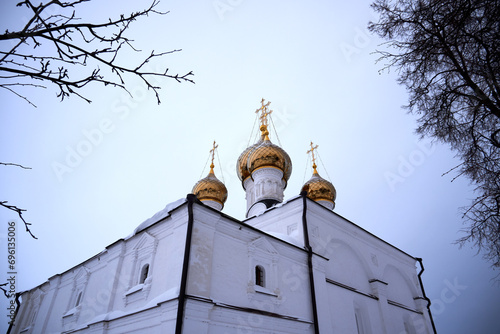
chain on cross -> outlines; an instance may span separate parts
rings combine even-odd
[[[316,173],[317,173],[317,169],[316,171],[317,166],[315,162],[315,157],[314,152],[318,147],[318,145],[314,146],[313,142],[311,140],[310,145],[311,149],[306,152],[307,154],[311,153],[313,166],[313,172]]]

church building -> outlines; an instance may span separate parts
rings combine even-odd
[[[423,268],[421,260],[386,242],[335,212],[336,191],[331,182],[321,177],[317,171],[315,151],[318,147],[311,144],[313,174],[296,196],[284,200],[284,191],[292,172],[292,162],[286,151],[271,141],[268,129],[269,104],[263,101],[257,111],[260,115],[260,139],[241,153],[237,161],[237,174],[246,193],[246,219],[238,220],[222,212],[228,193],[224,184],[215,176],[214,167],[215,142],[211,153],[212,161],[208,175],[195,184],[191,194],[172,203],[142,223],[128,236],[109,245],[100,253],[62,273],[52,276],[44,283],[20,294],[15,323],[8,332],[18,334],[48,334],[57,333],[106,334],[131,333],[214,334],[272,333],[407,334],[436,333],[421,279]]]

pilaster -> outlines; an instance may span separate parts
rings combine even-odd
[[[389,314],[387,298],[387,289],[388,283],[377,279],[371,279],[369,282],[372,289],[373,294],[378,298],[378,305],[380,314],[383,333],[390,333],[388,319],[389,321]]]

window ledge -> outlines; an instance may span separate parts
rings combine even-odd
[[[131,295],[132,294],[143,289],[144,285],[145,284],[139,284],[129,289],[125,294],[125,296]]]
[[[77,307],[73,308],[68,311],[64,314],[63,315],[62,317],[64,318],[67,317],[74,315],[74,313],[77,311],[76,308]]]
[[[258,285],[255,285],[254,288],[255,292],[259,293],[276,297],[278,297],[279,296],[270,290],[266,288],[262,287]]]

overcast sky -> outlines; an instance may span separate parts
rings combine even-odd
[[[31,170],[0,166],[0,199],[28,210],[25,214],[38,240],[31,239],[18,224],[18,285],[20,290],[30,289],[98,253],[115,241],[130,234],[135,227],[171,202],[186,196],[197,181],[209,172],[204,167],[214,139],[218,142],[220,160],[215,169],[217,177],[223,178],[230,193],[223,212],[239,219],[244,219],[246,205],[244,192],[235,172],[236,159],[247,146],[261,98],[271,101],[272,116],[282,145],[293,161],[293,170],[284,198],[297,195],[302,185],[311,175],[306,153],[310,140],[319,145],[319,173],[333,183],[337,190],[336,212],[413,256],[423,258],[425,269],[422,277],[427,295],[433,302],[432,310],[438,333],[500,333],[500,288],[491,280],[497,273],[470,247],[460,248],[452,243],[461,235],[462,223],[459,208],[468,204],[473,196],[468,180],[461,178],[451,182],[455,174],[441,175],[460,163],[447,147],[421,140],[414,134],[415,118],[400,107],[408,101],[405,89],[397,84],[395,73],[378,73],[382,66],[372,53],[382,41],[366,32],[367,22],[375,17],[366,1],[272,1],[206,0],[202,1],[162,1],[159,8],[171,13],[134,22],[131,32],[143,54],[129,55],[127,61],[138,61],[151,51],[183,50],[163,58],[160,65],[169,67],[171,72],[183,74],[192,69],[196,85],[163,80],[159,104],[137,79],[127,82],[134,99],[121,90],[95,85],[84,91],[94,102],[89,104],[75,97],[60,103],[54,87],[26,91],[36,108],[4,90],[0,90],[0,161],[31,166]],[[81,16],[87,20],[117,15],[148,6],[149,1],[127,1],[91,1]],[[3,0],[0,6],[0,30],[22,28],[27,11],[14,7],[17,1]],[[20,222],[12,212],[0,209],[2,254],[6,258],[6,222],[13,220]],[[5,320],[0,320],[0,330],[6,328]],[[0,259],[3,274],[6,261]]]

